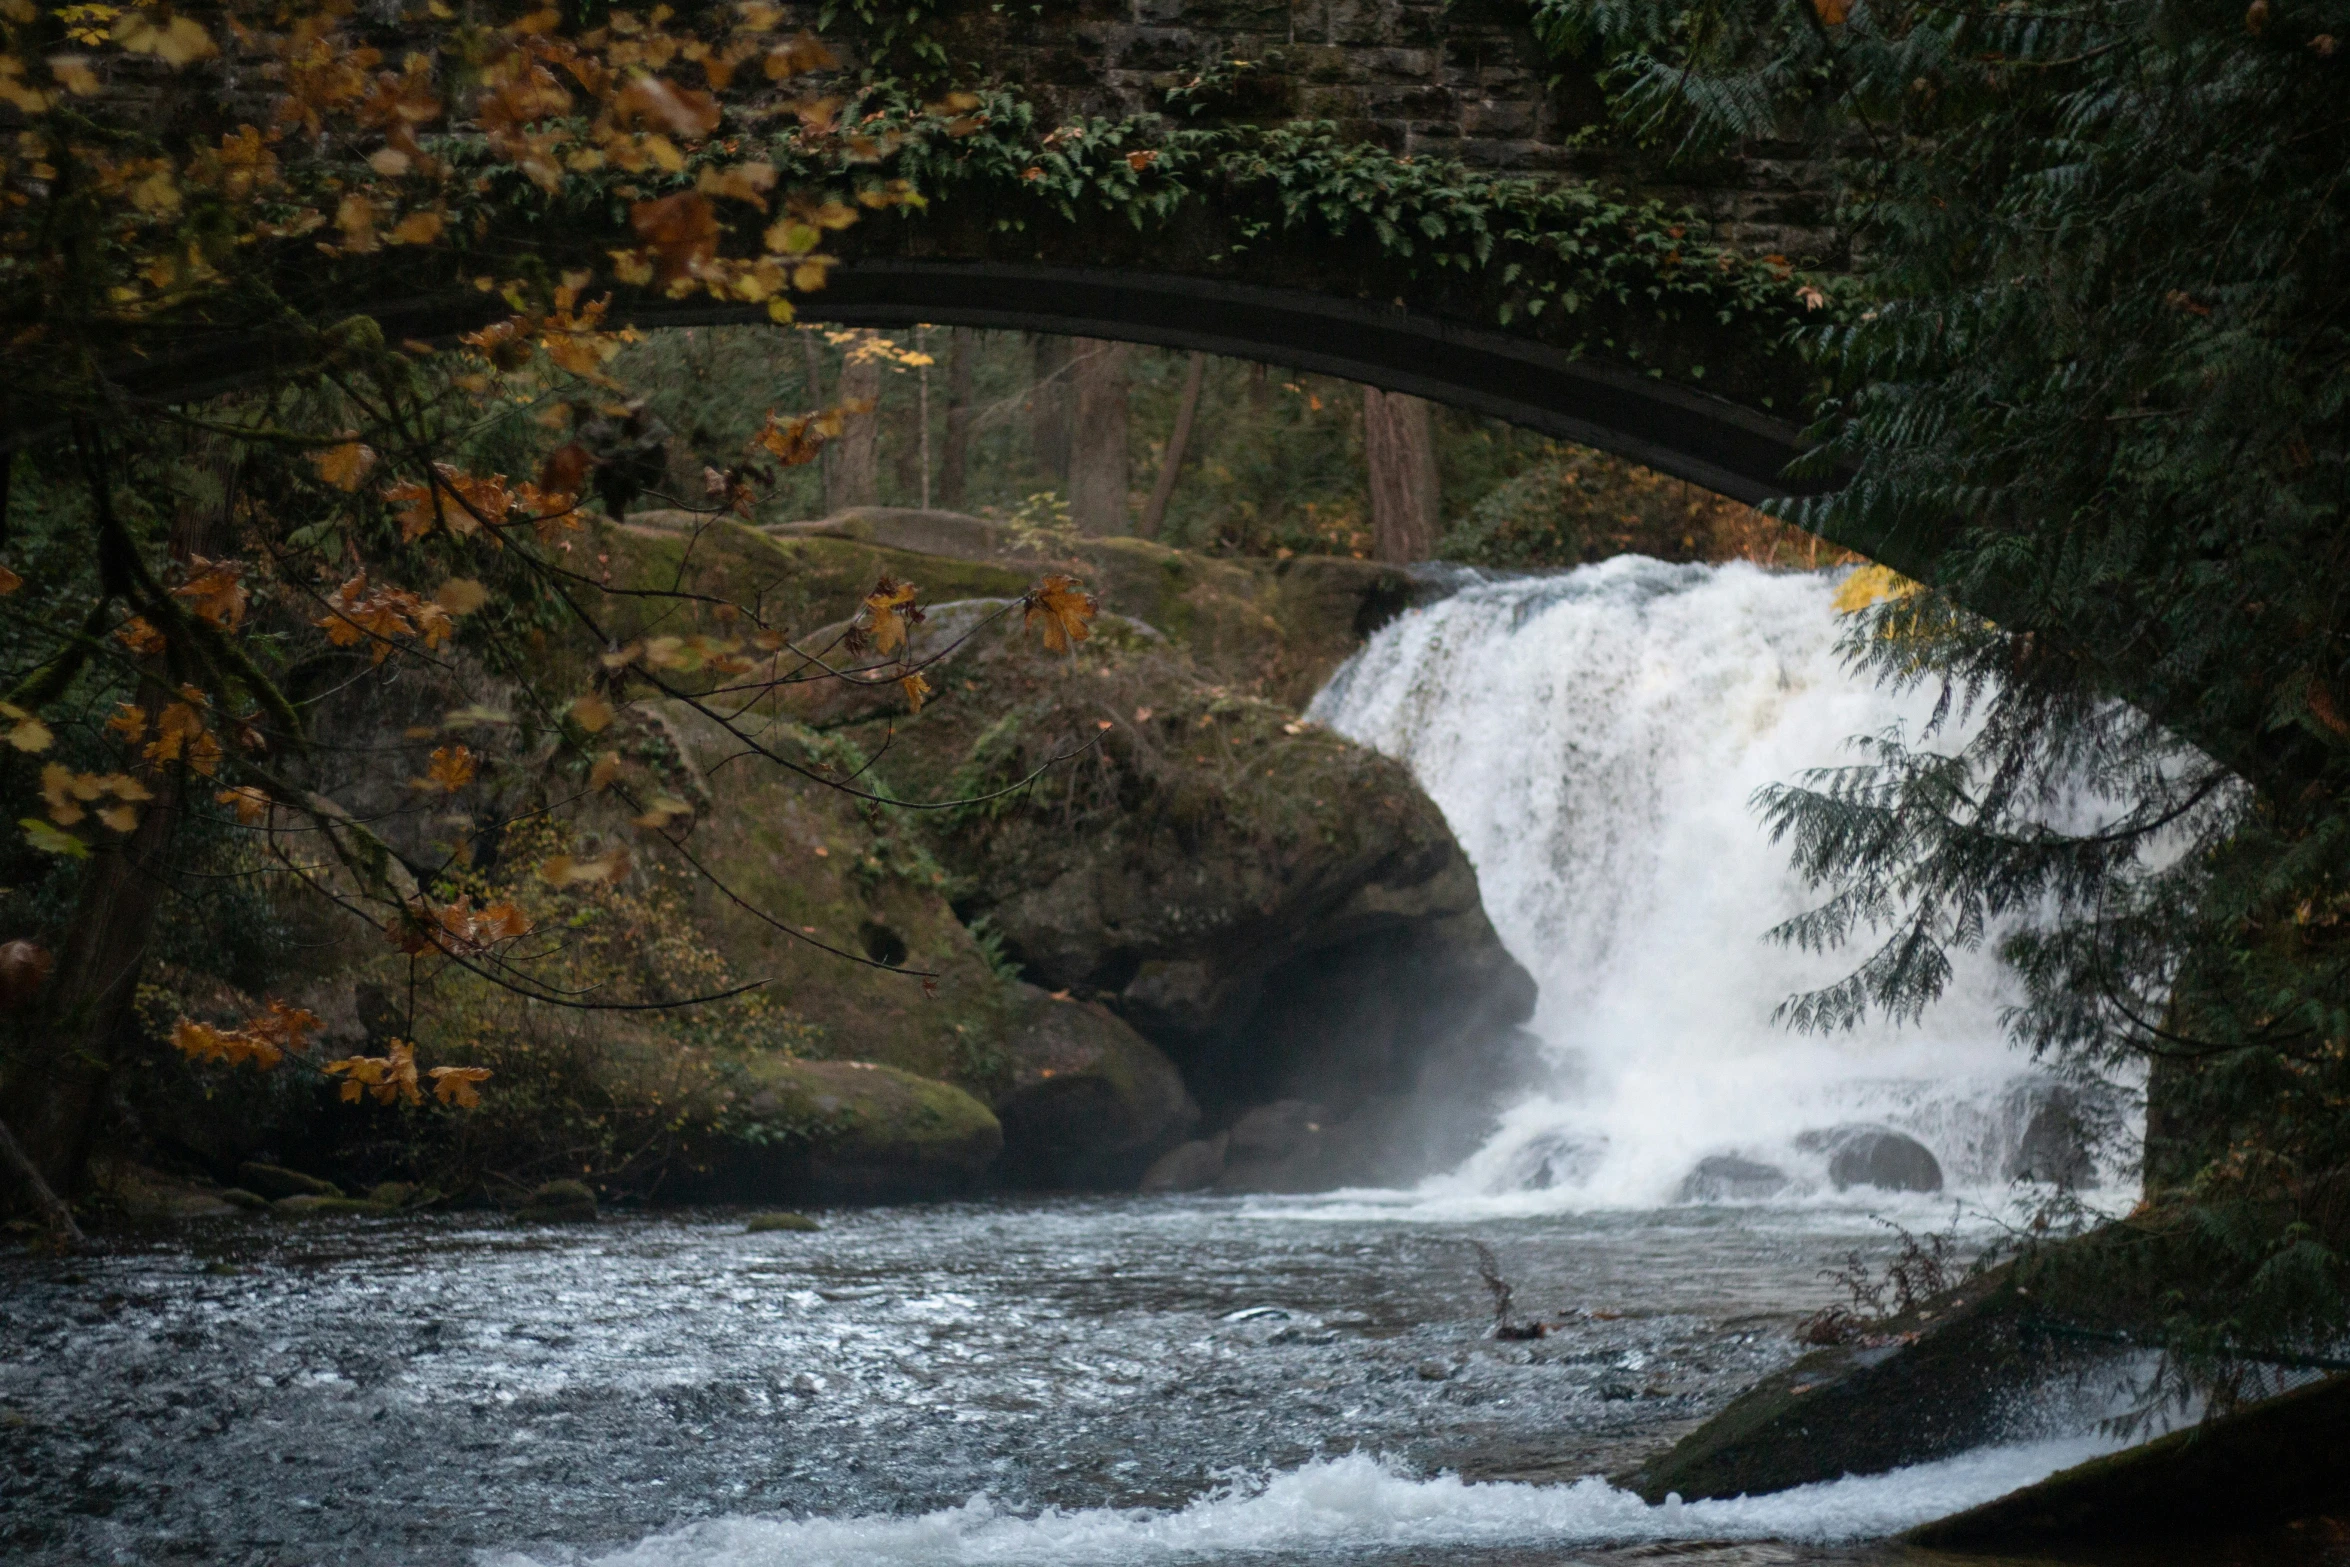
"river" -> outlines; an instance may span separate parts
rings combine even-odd
[[[1671,1560],[1728,1563],[1892,1561],[1881,1548],[1853,1544],[2013,1487],[2097,1447],[2078,1427],[2017,1431],[2019,1446],[1910,1472],[1752,1501],[1655,1508],[1582,1476],[1619,1469],[1794,1354],[1791,1322],[1835,1293],[1820,1272],[1887,1233],[1858,1205],[1704,1208],[1450,1222],[1369,1215],[1358,1202],[1216,1198],[1022,1200],[831,1212],[821,1233],[745,1233],[738,1214],[676,1213],[546,1229],[477,1218],[309,1223],[226,1221],[96,1258],[8,1261],[0,1336],[0,1429],[9,1558],[24,1562],[662,1564],[1318,1562],[1531,1563]],[[1559,1325],[1535,1343],[1497,1342],[1469,1237],[1493,1248],[1524,1312]]]

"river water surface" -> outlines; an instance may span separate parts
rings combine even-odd
[[[0,1332],[0,1430],[10,1559],[50,1562],[763,1564],[1027,1562],[1775,1562],[1896,1560],[1864,1542],[2013,1487],[2100,1448],[2078,1423],[2019,1409],[2015,1445],[1922,1469],[1752,1501],[1652,1507],[1585,1476],[1621,1470],[1796,1353],[1790,1323],[1835,1292],[1819,1275],[1855,1246],[1883,1250],[1885,1231],[1859,1207],[1697,1208],[1438,1223],[1349,1201],[1133,1198],[1017,1201],[834,1212],[820,1233],[745,1234],[739,1214],[676,1214],[549,1229],[489,1221],[229,1222],[96,1258],[7,1261]],[[1495,1341],[1470,1237],[1493,1247],[1525,1313],[1560,1326],[1531,1344]]]

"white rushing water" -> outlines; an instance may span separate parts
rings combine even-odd
[[[1989,954],[1959,954],[1951,990],[1919,1026],[1873,1026],[1828,1038],[1795,1035],[1771,1019],[1784,997],[1845,973],[1855,954],[1807,955],[1765,940],[1765,932],[1812,901],[1751,804],[1757,788],[1850,759],[1849,738],[1920,722],[1932,697],[1895,698],[1846,671],[1836,653],[1835,575],[1664,563],[1624,556],[1567,574],[1481,583],[1387,626],[1317,699],[1310,716],[1407,763],[1444,812],[1478,871],[1485,905],[1503,941],[1541,985],[1533,1028],[1552,1053],[1554,1083],[1510,1112],[1496,1138],[1463,1168],[1422,1189],[1419,1202],[1537,1211],[1568,1206],[1646,1207],[1673,1200],[1700,1160],[1724,1155],[1772,1165],[1795,1179],[1783,1198],[1822,1189],[1823,1158],[1796,1145],[1805,1132],[1858,1122],[1892,1126],[1926,1143],[1956,1188],[2000,1188],[2030,1105],[2028,1066],[2004,1041],[2002,972]]]
[[[1344,1559],[1351,1553],[1408,1549],[1455,1551],[1529,1544],[1594,1547],[1693,1541],[1781,1540],[1822,1543],[1880,1538],[2021,1487],[2112,1449],[2111,1442],[2084,1438],[1981,1449],[1953,1459],[1869,1477],[1849,1477],[1758,1497],[1653,1505],[1594,1476],[1568,1485],[1468,1483],[1449,1475],[1420,1480],[1370,1456],[1353,1454],[1234,1484],[1179,1509],[1050,1509],[1034,1514],[1001,1508],[986,1497],[916,1517],[739,1517],[689,1525],[587,1560],[594,1567],[973,1567],[981,1564],[1074,1564],[1096,1567],[1243,1559]],[[543,1556],[500,1552],[483,1557],[484,1567],[550,1567]]]

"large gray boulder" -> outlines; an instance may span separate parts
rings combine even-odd
[[[1829,1179],[1839,1191],[1862,1185],[1884,1190],[1932,1193],[1943,1189],[1943,1172],[1933,1153],[1914,1138],[1886,1126],[1846,1125],[1801,1134],[1795,1144],[1804,1151],[1827,1154]]]

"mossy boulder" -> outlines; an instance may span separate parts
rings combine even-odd
[[[713,1152],[701,1191],[740,1198],[810,1195],[836,1201],[893,1201],[967,1194],[984,1187],[1004,1146],[1002,1126],[987,1106],[958,1087],[876,1063],[769,1059],[751,1063],[743,1078],[728,1145]]]
[[[598,1218],[598,1207],[594,1190],[578,1180],[560,1179],[543,1183],[533,1189],[515,1212],[518,1217],[532,1222],[549,1223],[587,1222]]]
[[[694,823],[688,848],[709,873],[683,882],[696,924],[740,981],[766,980],[768,992],[812,1029],[803,1054],[878,1062],[928,1077],[979,1085],[1004,1026],[1004,987],[949,901],[949,877],[916,825],[895,812],[865,813],[856,799],[775,763],[749,757],[718,724],[681,703],[646,704],[697,779],[722,768],[723,788],[704,781],[697,792],[712,805]],[[865,759],[854,748],[781,723],[762,729],[762,742],[797,766],[844,777],[860,771]]]
[[[1020,985],[1004,1049],[1008,1069],[993,1103],[1005,1135],[1003,1178],[1015,1184],[1065,1188],[1132,1189],[1158,1156],[1190,1135],[1200,1114],[1176,1067],[1164,1054],[1103,1005]]]
[[[1484,1112],[1521,1060],[1534,985],[1500,944],[1481,906],[1475,874],[1438,810],[1400,764],[1209,678],[1179,647],[1144,626],[1103,615],[1100,633],[1067,656],[1041,655],[1015,624],[974,635],[919,717],[894,716],[877,771],[904,793],[972,802],[927,823],[963,914],[989,929],[1036,984],[1104,1004],[1172,1058],[1213,1123],[1272,1100],[1298,1097],[1327,1106],[1334,1125],[1375,1106],[1394,1117],[1378,1140],[1336,1139],[1366,1157],[1408,1149],[1409,1175],[1467,1152],[1485,1128]],[[1442,1120],[1441,1136],[1405,1126],[1415,1106]]]

